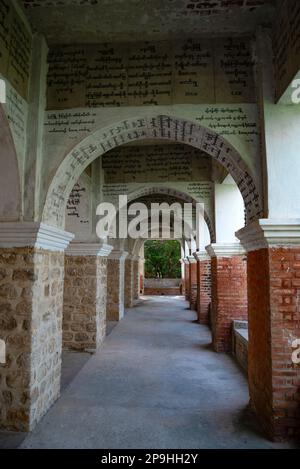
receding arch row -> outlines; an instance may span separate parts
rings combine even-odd
[[[195,208],[197,201],[193,197],[186,193],[170,187],[155,186],[157,187],[150,187],[139,189],[133,192],[128,195],[128,202],[131,202],[141,197],[155,195],[162,195],[171,196],[176,198],[186,203],[192,203]],[[209,216],[206,210],[204,208],[204,219],[207,225],[209,231],[211,243],[216,242],[216,237],[214,227],[212,221]]]
[[[212,130],[205,128],[194,122],[166,115],[140,117],[121,121],[104,129],[100,129],[84,139],[67,155],[59,167],[50,185],[46,198],[42,219],[46,223],[60,227],[64,227],[64,216],[66,203],[73,186],[87,166],[100,156],[114,148],[133,141],[148,139],[164,139],[186,144],[203,151],[217,160],[231,175],[239,188],[244,200],[248,221],[262,216],[263,210],[263,203],[260,191],[248,167],[238,152],[229,142]]]

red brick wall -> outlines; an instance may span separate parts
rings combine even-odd
[[[230,352],[232,344],[232,322],[234,319],[247,320],[247,262],[240,256],[236,256],[231,258],[212,258],[211,263],[212,291],[212,332],[214,349],[218,352]]]
[[[185,263],[185,297],[188,302],[189,300],[190,293],[189,278],[189,264]]]
[[[197,263],[195,259],[195,262],[190,263],[189,266],[189,286],[190,294],[189,298],[190,304],[190,309],[195,310],[197,310]]]
[[[300,249],[278,249],[263,249],[248,254],[249,329],[249,372],[249,386],[251,402],[262,425],[270,437],[277,439],[300,433],[300,366],[292,363],[291,355],[293,351],[291,344],[295,338],[300,338],[300,315],[298,301],[300,297]]]
[[[211,260],[205,260],[199,261],[198,259],[197,266],[197,282],[198,286],[197,293],[197,305],[198,319],[199,323],[204,324],[209,324],[209,306],[211,302]]]

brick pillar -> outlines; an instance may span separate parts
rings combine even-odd
[[[139,264],[139,256],[135,256],[133,260],[133,273],[134,279],[133,288],[134,298],[134,302],[138,300],[140,296],[140,283]]]
[[[211,260],[209,255],[205,252],[199,252],[194,254],[197,261],[197,308],[198,320],[200,324],[210,325],[209,324],[210,321],[209,314],[211,303]]]
[[[125,263],[125,281],[124,279],[125,287],[125,308],[129,308],[133,307],[134,303],[134,262],[133,257],[134,256],[130,255],[126,258]]]
[[[293,341],[300,338],[300,308],[299,304],[300,290],[300,226],[289,222],[279,225],[277,220],[260,220],[239,231],[237,235],[248,252],[248,287],[249,331],[248,364],[249,392],[252,406],[267,434],[274,440],[300,435],[300,365],[292,362]]]
[[[111,246],[104,244],[71,243],[66,252],[65,259],[65,279],[63,321],[63,347],[67,349],[96,351],[103,341],[106,333],[106,302],[107,280],[107,257],[112,250]]]
[[[190,290],[189,273],[189,261],[186,259],[184,259],[185,265],[185,298],[188,302],[190,298]]]
[[[38,422],[59,396],[60,392],[62,327],[64,260],[64,251],[72,237],[69,233],[36,223],[2,223],[0,227],[0,338],[4,347],[4,363],[0,363],[0,426],[9,430],[28,431],[33,429]]]
[[[193,310],[197,310],[197,262],[193,255],[188,258],[189,262],[189,290],[190,294],[189,295],[190,309]]]
[[[207,249],[211,257],[212,302],[211,321],[213,344],[215,351],[220,352],[230,352],[232,345],[232,324],[233,320],[247,320],[247,265],[243,248],[238,243],[233,244],[212,244]]]
[[[124,284],[125,272],[125,260],[128,254],[127,252],[121,251],[112,251],[108,258],[107,269],[107,320],[113,321],[117,321],[121,320],[124,316],[125,290]]]

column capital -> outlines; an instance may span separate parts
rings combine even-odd
[[[209,260],[211,259],[210,255],[205,251],[197,251],[193,253],[194,258],[198,261]]]
[[[290,247],[295,246],[299,247],[300,241],[300,219],[260,219],[254,221],[245,227],[235,233],[236,235],[247,252],[268,248],[277,247]]]
[[[90,243],[72,242],[66,250],[66,254],[72,256],[95,256],[106,257],[110,254],[114,247],[105,243]]]
[[[47,224],[36,222],[4,222],[0,224],[0,247],[3,248],[31,247],[41,249],[55,251],[65,251],[71,241],[74,237],[74,234],[68,232]]]
[[[121,260],[119,261],[125,260],[128,255],[128,252],[124,251],[116,250],[112,250],[110,254],[109,255],[109,259],[114,260]]]
[[[194,256],[193,255],[191,256],[187,256],[188,263],[191,264],[192,264],[197,262]]]
[[[232,257],[245,255],[245,251],[242,245],[238,242],[234,243],[216,243],[206,246],[206,250],[209,255],[211,258],[215,257],[217,258]]]

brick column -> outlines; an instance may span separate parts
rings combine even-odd
[[[43,224],[33,223],[1,223],[0,228],[0,338],[4,347],[5,363],[0,363],[0,426],[9,430],[28,431],[33,429],[38,422],[59,396],[60,390],[62,327],[64,261],[64,251],[73,235]]]
[[[190,299],[190,290],[189,273],[189,262],[187,258],[184,259],[185,267],[185,298],[188,302]]]
[[[198,252],[193,254],[197,262],[197,308],[198,320],[200,324],[208,325],[210,320],[209,316],[209,312],[211,305],[211,259],[209,255],[205,252]]]
[[[65,259],[65,279],[63,319],[63,347],[67,349],[95,351],[102,343],[106,334],[106,302],[107,280],[107,256],[111,253],[112,247],[106,244],[92,243],[94,244],[80,243],[71,243],[66,252]]]
[[[125,269],[125,260],[128,254],[127,252],[121,251],[112,251],[108,258],[107,271],[107,320],[113,321],[117,321],[121,320],[124,316],[125,289],[124,285]]]
[[[300,394],[300,365],[292,362],[293,341],[300,338],[300,311],[299,307],[300,287],[300,225],[293,221],[267,220],[262,219],[253,223],[236,234],[245,248],[248,252],[248,305],[249,327],[248,367],[249,388],[251,403],[263,427],[269,436],[274,440],[300,435],[300,414],[299,410]]]
[[[133,307],[134,303],[134,258],[132,255],[128,255],[128,256],[125,261],[125,281],[124,279],[125,285],[125,308],[129,308]]]
[[[197,262],[193,255],[188,257],[189,265],[189,295],[190,309],[193,310],[197,310]]]
[[[232,345],[232,324],[233,320],[247,320],[247,266],[245,252],[238,242],[234,244],[212,244],[206,248],[211,258],[212,302],[211,321],[213,344],[215,351],[220,352],[230,352]]]

